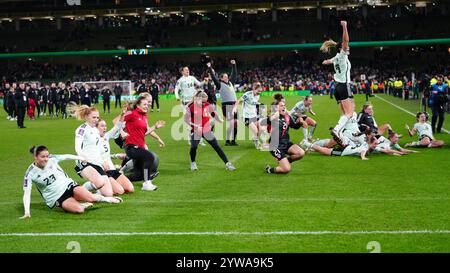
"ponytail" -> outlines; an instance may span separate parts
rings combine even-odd
[[[337,43],[331,39],[330,39],[326,41],[325,41],[320,48],[320,52],[321,51],[324,53],[329,53],[331,48],[332,47],[336,47],[337,45]]]

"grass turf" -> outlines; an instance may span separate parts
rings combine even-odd
[[[139,183],[135,183],[136,193],[124,196],[125,203],[117,205],[97,204],[83,215],[69,215],[58,209],[51,210],[46,207],[36,189],[33,190],[31,207],[32,219],[18,220],[23,213],[22,198],[22,184],[24,172],[33,159],[27,152],[33,144],[46,144],[53,154],[74,153],[74,130],[81,122],[72,119],[66,120],[44,118],[39,120],[25,122],[27,129],[19,130],[14,122],[7,121],[3,110],[0,116],[0,125],[3,132],[0,144],[1,182],[0,205],[0,252],[70,252],[66,248],[68,241],[79,241],[82,252],[370,252],[366,248],[368,241],[379,241],[382,252],[450,252],[450,234],[380,234],[262,235],[198,235],[108,236],[84,237],[79,236],[25,237],[3,236],[7,233],[87,232],[217,232],[240,231],[244,232],[301,231],[367,231],[450,230],[449,220],[450,202],[449,185],[450,171],[448,167],[450,135],[446,134],[435,135],[447,143],[442,149],[418,149],[421,153],[398,157],[383,155],[371,155],[369,161],[362,161],[355,157],[328,157],[312,153],[293,165],[293,171],[287,175],[268,175],[263,172],[264,166],[276,164],[269,153],[254,150],[251,140],[240,141],[240,147],[223,147],[224,141],[219,141],[228,156],[238,169],[229,173],[211,147],[199,147],[197,158],[198,172],[189,171],[189,147],[186,140],[176,141],[171,138],[171,128],[178,118],[170,115],[174,101],[162,100],[161,113],[149,113],[149,120],[164,119],[168,124],[157,132],[166,141],[166,147],[161,150],[151,138],[146,139],[150,148],[160,156],[160,175],[154,182],[161,188],[155,192],[141,192]],[[418,139],[406,136],[404,123],[414,124],[414,117],[376,98],[371,98],[378,124],[389,122],[400,133],[404,134],[401,144]],[[318,124],[315,137],[329,138],[328,128],[337,121],[339,113],[336,103],[325,96],[314,96],[314,107]],[[417,101],[404,102],[396,98],[380,95],[414,113],[418,109]],[[60,164],[70,176],[78,182],[84,181],[74,173],[74,161],[65,161]],[[301,130],[290,130],[291,138],[295,143],[301,140]],[[287,96],[287,105],[290,109],[298,98]],[[358,112],[364,102],[362,94],[356,98]],[[448,114],[443,128],[450,129],[450,121]],[[110,123],[114,114],[101,116]],[[121,152],[112,142],[113,152]],[[266,96],[262,101],[267,104],[271,101]]]

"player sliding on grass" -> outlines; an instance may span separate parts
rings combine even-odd
[[[262,125],[266,125],[267,124],[270,135],[270,145],[269,149],[271,154],[278,162],[278,166],[274,167],[266,166],[265,171],[268,173],[289,173],[291,170],[291,163],[301,159],[305,154],[304,150],[297,145],[292,143],[289,136],[289,128],[299,129],[301,127],[301,123],[294,123],[290,116],[286,111],[285,102],[281,100],[272,103],[272,115],[261,121]]]
[[[65,211],[71,213],[82,213],[95,202],[120,203],[122,199],[115,197],[106,197],[99,195],[90,193],[86,188],[80,186],[70,178],[59,165],[59,161],[66,160],[78,160],[86,163],[86,159],[80,156],[68,155],[50,155],[46,146],[38,146],[30,148],[30,152],[34,157],[34,162],[28,168],[25,174],[23,189],[24,188],[23,202],[24,206],[24,215],[20,219],[31,218],[30,208],[32,183],[35,183],[39,191],[47,206],[51,208],[55,207],[60,207]],[[89,203],[81,203],[78,201],[85,201]]]
[[[354,119],[353,114],[355,110],[355,105],[352,92],[350,86],[351,81],[350,74],[351,64],[348,58],[350,48],[349,47],[349,37],[347,29],[347,21],[340,21],[343,30],[342,41],[338,43],[330,39],[324,42],[321,47],[320,50],[325,53],[329,53],[332,46],[335,47],[338,51],[335,57],[323,61],[322,65],[328,65],[333,64],[335,72],[334,79],[336,83],[335,88],[335,97],[340,107],[342,114],[336,126],[331,129],[331,133],[338,142],[341,136],[341,131],[349,120]]]
[[[411,137],[417,133],[419,137],[419,141],[408,143],[404,147],[422,147],[435,148],[442,147],[445,143],[441,140],[435,140],[433,134],[431,126],[427,123],[428,117],[427,113],[421,112],[417,112],[416,117],[418,122],[414,125],[413,129],[410,129],[409,125],[406,124],[405,127],[408,131],[408,133]]]
[[[214,135],[211,130],[211,120],[212,118],[221,123],[223,122],[214,109],[214,107],[207,102],[208,98],[207,94],[203,91],[199,90],[194,96],[192,102],[188,104],[184,118],[185,122],[191,126],[190,143],[191,147],[190,148],[191,170],[193,171],[198,170],[196,162],[196,157],[197,149],[201,139],[204,138],[213,148],[225,164],[225,169],[233,171],[235,168],[232,163],[228,161],[228,159],[218,143]]]
[[[377,139],[377,146],[374,148],[373,153],[382,153],[394,155],[404,155],[410,153],[417,153],[417,151],[405,149],[401,147],[398,143],[399,137],[399,135],[394,132],[390,133],[388,139],[383,136],[378,136]]]
[[[296,123],[301,123],[303,128],[303,140],[307,140],[311,141],[316,127],[317,125],[316,121],[306,115],[307,113],[311,113],[314,117],[316,115],[312,110],[312,98],[311,96],[307,96],[301,101],[297,102],[295,106],[293,107],[289,113],[294,120],[296,120]],[[310,125],[311,129],[308,134],[308,128]]]

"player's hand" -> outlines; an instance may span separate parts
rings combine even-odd
[[[234,64],[235,66],[236,62],[235,60],[231,60],[230,62],[233,66]]]
[[[211,67],[211,63],[209,62],[206,64],[209,69]]]
[[[31,214],[27,213],[25,214],[21,217],[19,219],[23,220],[24,219],[31,218]]]
[[[405,124],[405,129],[409,131],[410,129],[409,125],[407,124]]]
[[[80,156],[81,160],[80,158],[81,162],[86,163],[87,163],[87,158],[84,156]]]
[[[347,21],[340,21],[340,23],[342,27],[346,27],[347,25]]]
[[[164,120],[158,120],[155,124],[155,128],[158,129],[164,127],[166,123]]]
[[[158,138],[158,141],[160,145],[160,148],[164,148],[165,146],[165,145],[164,141],[160,138]]]

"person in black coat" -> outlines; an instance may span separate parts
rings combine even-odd
[[[156,103],[158,113],[159,111],[160,113],[159,98],[160,86],[157,84],[155,79],[153,79],[151,80],[150,93],[152,97],[151,111],[153,112],[155,101]]]
[[[67,111],[66,109],[69,102],[70,96],[71,96],[69,91],[64,83],[63,82],[60,86],[59,98],[59,102],[62,119],[67,119]]]
[[[120,109],[122,107],[121,104],[121,98],[123,91],[123,90],[119,83],[116,83],[115,88],[114,86],[115,102],[115,108],[117,108],[118,103],[119,105]]]
[[[17,88],[17,84],[15,83],[14,82],[10,88],[10,92],[8,94],[8,99],[7,97],[8,104],[8,108],[9,110],[11,115],[11,119],[9,120],[17,120],[17,114],[15,104],[15,93]]]
[[[104,114],[106,113],[106,108],[108,108],[108,115],[110,112],[110,99],[113,93],[112,93],[111,89],[107,86],[106,85],[102,91],[103,100],[103,104]]]
[[[2,91],[3,95],[3,106],[5,111],[8,115],[7,119],[10,119],[11,117],[10,112],[8,108],[8,103],[7,98],[8,100],[8,95],[10,87],[10,85],[9,83],[5,83],[5,85]]]
[[[90,88],[91,87],[87,84],[85,84],[80,88],[80,92],[81,104],[86,105],[90,107],[91,105],[91,97],[89,92]]]
[[[27,95],[25,89],[25,85],[24,83],[20,83],[19,87],[15,92],[14,96],[15,108],[17,115],[17,124],[19,128],[26,128],[24,125],[24,120],[26,112],[26,110],[28,106],[28,100]]]

